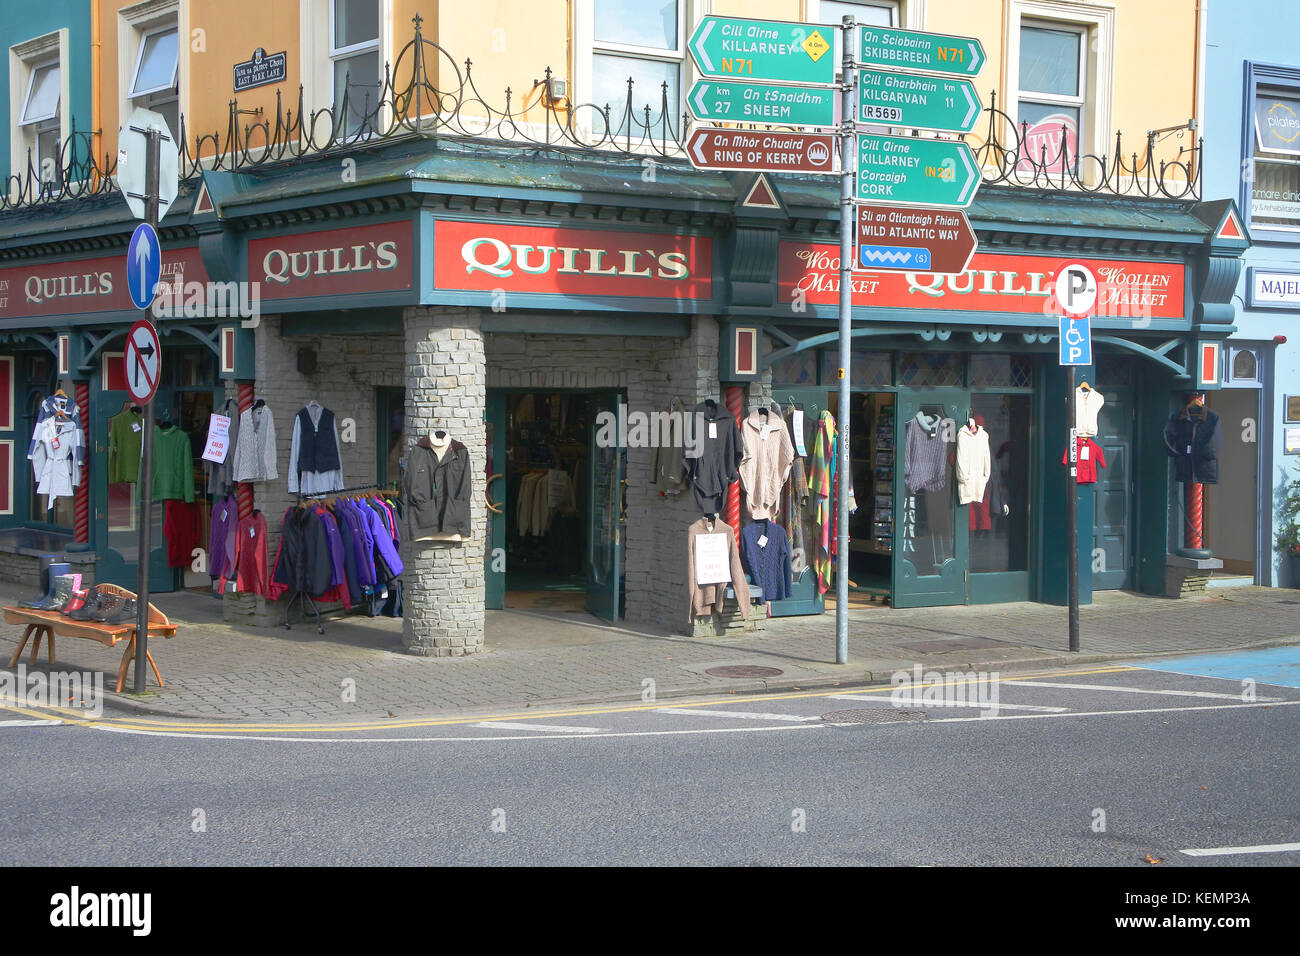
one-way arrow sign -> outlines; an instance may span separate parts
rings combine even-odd
[[[149,309],[153,301],[155,288],[160,278],[161,256],[159,241],[155,230],[149,223],[141,223],[135,229],[128,246],[126,275],[128,288],[133,304],[140,309]]]

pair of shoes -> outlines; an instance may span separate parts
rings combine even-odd
[[[58,609],[63,614],[67,615],[74,611],[79,610],[84,607],[90,589],[84,589],[78,590],[74,589],[71,596],[65,605]]]
[[[74,589],[74,575],[60,575],[54,579],[53,593],[43,601],[33,606],[34,609],[43,610],[61,610],[68,602]]]
[[[135,598],[119,598],[117,605],[102,616],[98,616],[99,620],[109,624],[136,624],[138,604]]]
[[[89,589],[80,608],[72,609],[66,612],[71,619],[81,621],[89,621],[98,619],[101,608],[105,608],[118,597],[103,590],[96,586]]]

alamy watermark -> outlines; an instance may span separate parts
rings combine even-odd
[[[596,415],[596,445],[602,448],[683,448],[685,457],[696,458],[700,456],[704,441],[717,437],[718,422],[709,422],[702,413],[679,411],[629,411],[626,405],[620,405],[617,414],[606,409]]]
[[[99,717],[103,714],[104,689],[103,674],[99,672],[28,671],[25,664],[19,663],[16,672],[0,671],[0,700],[11,706],[42,708],[70,708],[82,711],[88,716]]]
[[[937,671],[924,672],[918,663],[911,671],[899,670],[891,675],[891,704],[898,708],[919,706],[980,708],[981,716],[990,716],[997,713],[999,702],[999,688],[1000,674],[973,671],[945,673]]]

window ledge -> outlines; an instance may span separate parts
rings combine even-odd
[[[18,554],[36,557],[52,554],[67,558],[70,563],[84,564],[96,562],[97,556],[93,551],[67,551],[74,542],[71,534],[23,528],[0,530],[0,553]]]

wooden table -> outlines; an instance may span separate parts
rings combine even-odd
[[[9,606],[3,606],[5,623],[26,625],[23,635],[9,662],[10,669],[16,666],[29,639],[33,639],[29,665],[36,665],[42,639],[46,639],[50,666],[55,664],[55,635],[94,640],[110,648],[123,641],[128,642],[119,667],[116,691],[121,692],[127,668],[136,655],[136,622],[115,624],[93,621],[76,621],[56,611],[48,611]],[[159,636],[171,638],[178,628],[151,604],[149,616],[148,633],[150,637]],[[146,652],[146,657],[160,688],[165,686],[151,653]]]

